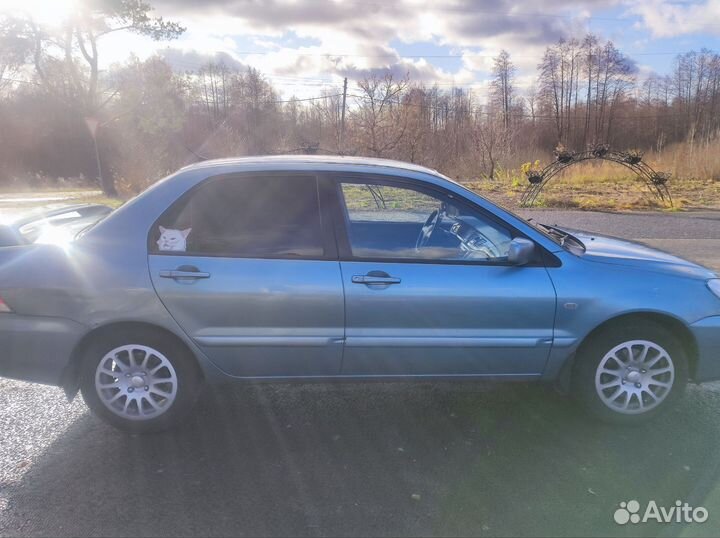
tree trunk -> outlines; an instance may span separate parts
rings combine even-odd
[[[114,179],[109,172],[103,173],[98,143],[96,134],[92,138],[96,161],[98,184],[105,195],[109,197],[117,197],[117,191],[114,184]]]

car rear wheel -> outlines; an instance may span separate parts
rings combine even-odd
[[[89,346],[84,359],[82,370],[81,389],[84,400],[94,413],[115,427],[129,432],[138,433],[164,430],[177,425],[185,418],[194,405],[199,385],[200,377],[193,361],[184,348],[165,336],[149,331],[136,331],[115,335],[95,342]]]
[[[668,330],[652,322],[636,322],[625,326],[616,326],[593,335],[580,349],[573,374],[573,391],[576,397],[593,415],[608,422],[630,424],[638,423],[651,418],[669,407],[683,394],[688,379],[688,362],[683,346]]]

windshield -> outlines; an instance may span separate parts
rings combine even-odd
[[[520,220],[525,222],[531,226],[538,232],[553,242],[567,250],[575,252],[579,249],[583,252],[585,251],[585,245],[578,238],[566,231],[558,227],[537,222],[534,217],[524,217],[507,208],[504,204],[492,201],[494,202],[490,202],[497,206],[505,212]],[[478,194],[459,182],[457,182],[446,176],[439,174],[438,175],[451,182],[473,196],[477,196]]]

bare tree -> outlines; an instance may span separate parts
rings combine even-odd
[[[472,133],[475,149],[480,159],[480,163],[485,175],[488,179],[495,179],[497,169],[507,138],[506,131],[502,122],[502,118],[490,112],[480,121],[476,122]]]
[[[680,134],[684,134],[692,145],[697,135],[706,141],[712,138],[720,129],[720,55],[709,50],[703,49],[699,52],[692,51],[677,57],[673,75],[674,97],[673,110],[677,117],[672,129],[676,137]]]
[[[19,31],[17,21],[11,20],[0,21],[0,91],[15,85],[15,78],[25,61],[28,45],[26,40]]]
[[[354,115],[356,124],[361,128],[357,141],[360,150],[372,156],[380,157],[385,155],[397,147],[405,133],[406,125],[404,121],[405,117],[401,112],[401,97],[408,84],[408,76],[401,80],[395,80],[392,74],[389,73],[382,77],[375,75],[358,82],[358,88],[361,94],[356,98],[357,108]]]
[[[541,63],[538,67],[540,71],[539,77],[540,95],[544,109],[553,115],[557,140],[561,142],[566,141],[566,110],[565,106],[566,95],[571,87],[566,77],[565,64],[561,42],[560,44],[551,46],[546,49]]]
[[[513,105],[514,91],[514,77],[516,69],[510,58],[510,54],[506,50],[502,50],[497,57],[494,58],[492,74],[493,74],[491,98],[494,106],[497,106],[501,111],[503,125],[506,130],[510,128],[510,112]]]
[[[199,89],[203,99],[208,118],[212,125],[216,125],[227,118],[230,105],[231,86],[236,82],[237,74],[222,62],[209,62],[200,68],[197,76],[198,80]]]
[[[590,35],[579,41],[562,41],[548,47],[538,70],[537,86],[521,93],[513,88],[513,69],[509,54],[499,55],[489,101],[481,101],[468,89],[431,87],[382,74],[359,81],[346,110],[345,136],[342,127],[342,105],[337,88],[313,95],[310,100],[286,98],[258,70],[236,70],[216,62],[180,76],[158,57],[144,62],[134,59],[97,73],[95,91],[91,92],[93,69],[79,45],[82,37],[87,53],[97,58],[86,30],[40,34],[39,63],[34,56],[38,40],[25,19],[0,20],[0,79],[19,79],[6,82],[0,103],[0,182],[24,173],[26,177],[93,177],[96,170],[84,118],[90,115],[100,116],[104,164],[114,173],[120,187],[142,188],[153,178],[197,158],[281,152],[304,149],[397,158],[430,166],[456,177],[505,177],[498,172],[516,169],[527,160],[546,159],[559,141],[573,151],[602,141],[618,148],[663,151],[671,144],[680,144],[684,156],[720,140],[720,55],[707,49],[678,56],[671,76],[651,76],[638,85],[635,65],[612,44]],[[720,177],[712,157],[696,167],[698,177]],[[96,45],[101,45],[103,29],[93,26]],[[113,32],[125,28],[116,18],[111,20]]]
[[[585,116],[583,129],[582,144],[585,148],[588,143],[588,137],[590,129],[590,123],[592,104],[592,98],[593,78],[596,72],[595,67],[597,63],[598,51],[598,39],[594,34],[589,34],[583,39],[582,46],[582,53],[584,61],[584,71],[586,79],[585,112]]]
[[[567,41],[563,40],[547,48],[542,62],[539,66],[540,100],[544,109],[553,116],[558,143],[568,146],[585,146],[591,143],[610,142],[614,132],[612,128],[617,117],[616,112],[634,84],[635,65],[609,41],[601,45],[595,36],[587,35],[581,43],[573,39]],[[582,93],[580,87],[580,74],[585,76]],[[582,109],[582,121],[578,113]]]
[[[243,144],[242,152],[252,155],[264,154],[273,152],[282,136],[281,112],[276,91],[259,71],[249,67],[237,81],[233,88],[232,97],[233,104],[229,119],[229,125],[239,137]]]
[[[313,106],[320,118],[318,127],[318,131],[315,137],[317,141],[321,146],[327,143],[328,147],[341,154],[345,152],[342,131],[342,97],[336,90],[326,91],[323,92],[325,98],[315,102]],[[304,135],[302,140],[305,141],[310,137]]]

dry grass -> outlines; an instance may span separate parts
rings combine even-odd
[[[535,204],[540,207],[613,210],[678,210],[700,208],[720,209],[720,139],[708,144],[680,144],[666,148],[663,152],[647,153],[643,159],[657,171],[671,172],[672,176],[668,184],[674,204],[672,209],[654,197],[642,180],[621,165],[604,161],[588,161],[571,166],[549,181]],[[464,184],[489,198],[510,208],[518,208],[521,196],[528,184],[520,162],[513,168],[500,170],[494,179],[460,179]],[[81,178],[74,180],[51,181],[47,178],[34,177],[25,181],[16,180],[0,188],[0,192],[31,192],[40,190],[46,192],[60,193],[71,190],[77,193],[66,200],[71,203],[86,202],[107,204],[114,207],[122,203],[123,199],[109,199],[95,192],[91,197],[84,191],[88,183]],[[128,198],[130,193],[123,181],[118,181],[118,187],[122,194],[121,198]],[[540,160],[540,166],[549,163],[550,156]]]
[[[643,159],[657,171],[671,172],[672,176],[668,184],[673,201],[673,207],[664,204],[651,193],[643,181],[621,165],[605,161],[587,161],[571,166],[550,180],[538,198],[536,205],[542,207],[585,209],[632,210],[678,210],[696,208],[720,208],[720,140],[711,144],[692,147],[687,144],[673,146],[660,153],[648,153]],[[503,170],[496,179],[471,180],[462,182],[483,195],[509,207],[518,207],[520,198],[528,183],[519,166],[517,170]]]

